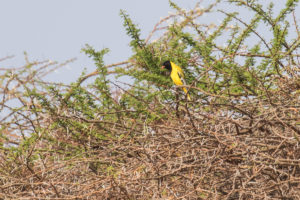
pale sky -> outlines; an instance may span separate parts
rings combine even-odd
[[[73,57],[77,57],[77,61],[68,65],[72,68],[68,70],[61,69],[54,77],[61,79],[74,81],[86,66],[90,72],[95,69],[92,60],[79,51],[86,43],[97,49],[101,49],[105,47],[110,49],[110,53],[105,58],[106,64],[122,61],[131,55],[130,47],[128,46],[130,39],[126,34],[121,17],[119,15],[120,9],[126,10],[134,22],[137,23],[142,30],[142,35],[146,36],[160,19],[160,17],[168,16],[168,11],[170,11],[168,0],[61,0],[0,0],[0,23],[1,27],[0,48],[0,58],[10,55],[16,55],[13,59],[0,63],[1,67],[18,67],[24,65],[24,59],[23,52],[26,51],[32,60],[50,60],[62,62]],[[192,8],[197,1],[195,0],[189,0],[179,4],[186,8]],[[183,1],[178,0],[173,2],[183,2]]]

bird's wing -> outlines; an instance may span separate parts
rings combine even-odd
[[[172,69],[175,69],[181,77],[184,77],[184,75],[183,71],[179,66],[172,62],[171,63]]]
[[[184,77],[184,73],[183,75],[182,71],[178,71],[178,75],[181,80],[182,81],[185,86],[186,84]]]

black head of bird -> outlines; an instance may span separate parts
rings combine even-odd
[[[172,70],[171,63],[170,61],[165,61],[162,66],[162,69],[166,68],[167,70],[171,71]]]

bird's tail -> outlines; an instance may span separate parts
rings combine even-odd
[[[183,86],[183,91],[187,94],[187,98],[190,102],[191,99],[188,93],[186,88],[184,87]]]

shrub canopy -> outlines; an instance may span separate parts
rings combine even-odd
[[[170,1],[170,5],[175,11],[159,21],[147,38],[141,38],[140,31],[124,10],[120,12],[127,33],[131,38],[132,55],[127,61],[106,65],[102,59],[109,50],[105,49],[98,51],[88,45],[82,51],[94,60],[97,69],[93,73],[81,75],[77,81],[68,85],[44,81],[43,77],[53,70],[67,63],[62,63],[27,61],[24,67],[12,69],[1,68],[0,81],[1,96],[0,169],[0,198],[7,199],[163,199],[294,199],[299,197],[300,157],[299,139],[300,129],[299,103],[300,85],[299,73],[300,65],[299,57],[300,37],[295,10],[298,0],[287,0],[283,9],[275,15],[272,3],[266,7],[256,0],[231,0],[227,3],[237,11],[246,10],[251,14],[251,20],[242,13],[219,10],[221,2],[217,1],[203,8],[198,3],[192,10],[185,10]],[[171,60],[183,68],[188,90],[192,100],[188,101],[181,88],[175,87],[167,74],[160,67],[165,60]],[[217,14],[224,16],[219,25],[201,20]],[[130,83],[119,82],[124,76],[129,77]]]

